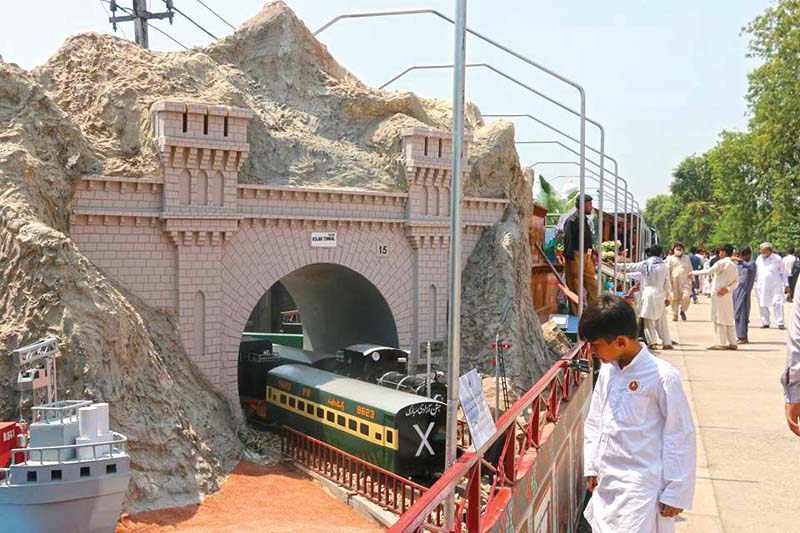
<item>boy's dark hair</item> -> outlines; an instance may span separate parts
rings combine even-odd
[[[673,244],[672,248],[673,250],[677,248],[685,249],[685,247],[683,243],[679,241],[675,241]]]
[[[603,294],[594,302],[586,308],[581,317],[578,329],[579,337],[586,341],[590,342],[601,339],[611,343],[618,335],[634,339],[638,339],[639,330],[637,314],[631,305],[615,295],[609,294]]]
[[[795,247],[793,246],[789,246],[787,250],[788,253],[790,254],[794,254],[795,252]]]
[[[690,253],[695,254],[699,253],[697,247],[693,246],[690,249]]]
[[[750,246],[743,246],[739,251],[739,256],[742,257],[752,257],[752,250]]]
[[[727,256],[730,257],[733,253],[733,248],[732,244],[728,243],[725,244],[720,247],[720,251],[725,251]]]

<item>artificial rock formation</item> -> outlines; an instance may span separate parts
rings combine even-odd
[[[229,36],[211,45],[177,53],[153,52],[112,36],[88,33],[69,38],[48,62],[31,73],[0,63],[0,272],[0,355],[49,333],[61,337],[63,355],[58,364],[62,398],[88,397],[111,403],[112,426],[130,437],[134,471],[128,510],[160,507],[196,500],[217,487],[242,453],[228,405],[188,358],[176,327],[176,315],[142,302],[90,261],[70,239],[70,203],[74,181],[83,174],[153,178],[162,172],[151,109],[156,101],[185,101],[242,108],[253,114],[248,129],[249,154],[238,174],[239,183],[347,188],[375,191],[407,191],[402,134],[410,128],[450,129],[450,103],[422,98],[407,92],[385,92],[367,87],[337,62],[284,3],[275,1]],[[546,348],[528,294],[529,261],[527,235],[531,212],[530,184],[525,181],[514,147],[514,129],[507,121],[484,125],[476,107],[468,106],[467,126],[473,136],[465,194],[510,200],[501,222],[483,233],[464,269],[464,370],[471,366],[487,371],[495,332],[513,345],[508,373],[517,389],[529,387],[554,357]],[[0,419],[15,416],[18,402],[8,357],[0,357]]]

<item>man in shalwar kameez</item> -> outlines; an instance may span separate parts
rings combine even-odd
[[[657,343],[657,338],[661,339],[663,349],[670,351],[673,347],[666,316],[666,307],[670,302],[670,293],[671,287],[668,267],[660,256],[661,252],[660,246],[654,246],[644,250],[648,258],[644,262],[620,264],[624,270],[641,274],[641,290],[639,311],[640,317],[644,319],[645,334],[649,348],[655,350]]]
[[[692,293],[693,273],[693,266],[691,260],[688,255],[684,255],[684,246],[680,241],[673,244],[672,254],[667,259],[667,264],[669,269],[671,285],[672,305],[672,311],[673,321],[677,321],[680,312],[680,318],[685,321],[687,320],[686,311],[688,310]]]
[[[694,424],[678,371],[667,362],[654,356],[638,342],[636,314],[630,306],[616,296],[605,294],[585,310],[579,325],[579,334],[602,362],[584,429],[584,472],[587,479],[587,489],[593,492],[584,514],[594,533],[669,533],[674,531],[674,517],[691,507],[694,493],[696,470],[696,438]]]
[[[773,311],[778,329],[784,329],[784,319],[783,312],[784,294],[788,288],[788,277],[782,259],[774,253],[772,243],[766,242],[759,246],[760,254],[756,261],[757,272],[755,289],[763,328],[770,328],[770,307]]]
[[[738,271],[731,259],[733,248],[731,244],[724,244],[719,251],[720,260],[710,267],[699,271],[695,271],[695,275],[702,276],[713,276],[711,302],[711,320],[714,324],[717,341],[715,345],[709,346],[707,350],[737,350],[738,342],[735,329],[735,320],[732,293],[737,287],[739,283]]]
[[[751,295],[756,275],[756,268],[755,264],[752,260],[752,249],[748,246],[744,246],[739,252],[734,261],[736,265],[739,277],[739,283],[733,293],[735,323],[737,339],[738,344],[749,344],[748,333],[749,318],[751,307]]]

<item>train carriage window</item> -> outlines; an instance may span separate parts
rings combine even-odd
[[[307,404],[306,412],[309,414],[311,414],[313,417],[314,411],[314,407],[311,403]]]
[[[305,403],[303,400],[298,400],[297,403],[297,407],[300,411],[304,411],[305,409],[306,404]]]
[[[327,414],[327,420],[330,422],[334,422],[335,416],[333,412],[332,411],[328,411]]]
[[[382,434],[379,432],[375,432],[375,439],[380,441],[381,439],[382,441]]]
[[[393,434],[391,430],[387,430],[386,435],[386,441],[391,444],[392,442],[393,444]]]
[[[296,408],[296,403],[295,399],[290,397],[289,400],[289,406],[294,408],[295,406]]]
[[[325,418],[324,417],[324,411],[321,407],[317,407],[316,410],[316,416],[321,419]]]
[[[369,429],[367,425],[368,424],[362,423],[360,425],[360,433],[367,436],[369,435]]]
[[[337,418],[337,424],[343,427],[345,426],[345,417],[341,415],[338,415]]]
[[[351,419],[348,422],[348,428],[353,431],[356,431],[357,429],[357,424],[355,420]]]
[[[286,394],[281,393],[280,396],[280,403],[285,404],[287,403],[287,398]]]

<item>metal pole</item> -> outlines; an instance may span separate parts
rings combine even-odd
[[[619,178],[618,174],[615,170],[614,207],[614,221],[612,241],[613,241],[614,259],[613,284],[613,292],[615,295],[617,291],[618,267],[618,253],[617,249],[618,229],[618,218],[619,214],[618,203],[618,192],[619,186],[618,182]]]
[[[467,0],[456,0],[454,44],[453,101],[453,137],[452,154],[450,243],[449,254],[449,303],[448,338],[449,355],[448,362],[448,399],[447,408],[445,469],[449,468],[457,460],[457,427],[458,391],[460,368],[461,318],[461,240],[462,226],[461,219],[463,146],[464,141],[465,74],[466,52],[466,34]],[[447,497],[446,513],[447,527],[451,527],[454,521],[454,511],[455,494],[454,489]]]
[[[600,148],[601,152],[600,161],[600,178],[598,214],[599,219],[597,226],[598,235],[597,242],[598,265],[597,276],[598,285],[597,292],[598,298],[602,293],[602,288],[603,282],[601,253],[603,238],[604,212],[603,208],[604,202],[603,196],[604,188],[604,161],[605,137],[604,130],[601,125],[601,143]]]
[[[495,398],[495,420],[496,422],[500,415],[500,402],[499,398],[500,384],[500,337],[499,333],[496,334],[495,349],[495,379],[496,383]]]
[[[431,396],[431,344],[428,340],[426,347],[426,392],[429,399]]]
[[[623,258],[623,263],[627,262],[628,242],[628,238],[627,234],[628,230],[628,190],[627,182],[625,182],[624,194],[623,223],[623,245],[622,247],[626,254]],[[628,280],[627,269],[623,268],[623,288],[626,292]]]

